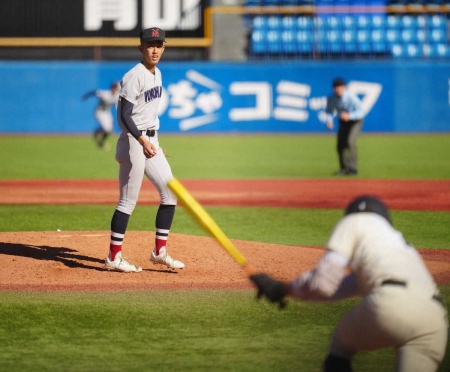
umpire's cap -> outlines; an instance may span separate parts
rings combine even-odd
[[[367,195],[363,195],[356,198],[349,203],[345,212],[345,215],[362,212],[370,212],[378,214],[383,217],[391,224],[392,224],[389,213],[388,209],[385,205],[381,200],[374,196]]]
[[[140,41],[143,42],[160,41],[165,42],[165,31],[159,28],[155,27],[151,28],[145,29],[140,32]]]
[[[343,78],[339,77],[338,77],[334,79],[332,84],[333,88],[339,86],[341,86],[346,85],[345,80]]]

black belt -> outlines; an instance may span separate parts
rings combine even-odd
[[[382,286],[387,285],[396,285],[406,287],[407,283],[403,281],[388,279],[389,280],[384,280],[381,284]],[[442,305],[445,306],[441,297],[437,295],[433,295],[432,298],[434,300],[438,302]]]
[[[152,130],[148,129],[146,130],[141,130],[142,135],[146,135],[148,137],[154,137],[156,134],[156,130]]]
[[[434,300],[438,302],[443,306],[445,307],[444,303],[441,297],[437,295],[433,295],[432,298]]]
[[[402,281],[395,280],[389,279],[388,280],[384,280],[381,284],[382,286],[385,285],[395,285],[402,286],[406,287],[406,282]]]

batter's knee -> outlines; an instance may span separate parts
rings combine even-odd
[[[352,372],[351,361],[351,360],[343,357],[331,354],[328,354],[328,355],[323,364],[323,371],[326,372]]]

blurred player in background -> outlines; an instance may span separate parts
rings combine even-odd
[[[182,269],[185,265],[181,262],[172,258],[167,251],[167,242],[174,215],[177,202],[176,196],[171,192],[167,185],[169,181],[173,179],[171,168],[159,143],[158,133],[160,126],[160,122],[157,112],[163,91],[162,82],[162,75],[157,65],[165,49],[165,31],[155,27],[143,30],[140,34],[140,44],[138,48],[142,56],[142,60],[124,75],[120,83],[119,101],[117,111],[118,123],[122,131],[118,140],[116,150],[116,159],[119,163],[119,178],[120,198],[111,221],[111,233],[109,254],[105,261],[105,269],[126,272],[140,272],[143,268],[131,264],[122,257],[122,246],[130,217],[136,205],[143,180],[144,175],[152,182],[160,197],[160,202],[155,221],[155,236],[154,247],[150,254],[150,261],[174,269]]]
[[[82,96],[82,100],[86,100],[90,97],[96,96],[98,99],[98,104],[95,109],[94,116],[96,120],[99,124],[99,128],[94,131],[94,139],[98,146],[106,150],[109,149],[107,145],[106,140],[113,130],[113,122],[112,107],[117,105],[119,94],[119,85],[116,81],[111,84],[110,90],[95,90],[88,92]]]
[[[361,101],[358,97],[347,90],[345,81],[341,78],[335,78],[332,85],[334,93],[327,97],[327,102],[325,111],[327,115],[326,124],[331,131],[334,127],[333,119],[337,114],[339,122],[339,127],[337,135],[337,150],[339,158],[340,169],[334,175],[357,175],[357,152],[356,141],[361,131],[365,114]]]
[[[258,289],[258,297],[265,296],[272,302],[278,302],[281,308],[285,306],[285,296],[307,301],[335,301],[357,296],[363,297],[362,301],[352,308],[341,320],[334,331],[328,355],[324,363],[324,371],[352,372],[351,361],[356,353],[386,348],[395,348],[397,356],[396,371],[409,372],[427,372],[436,371],[445,355],[448,333],[448,323],[447,312],[433,278],[416,250],[405,241],[401,233],[392,227],[388,209],[378,198],[370,196],[360,196],[349,203],[344,216],[335,227],[326,246],[327,250],[314,268],[295,278],[289,283],[278,281],[263,273],[255,274],[250,277]]]

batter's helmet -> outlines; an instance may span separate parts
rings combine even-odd
[[[356,198],[349,203],[346,209],[345,214],[346,215],[354,213],[365,212],[370,212],[378,214],[383,217],[391,224],[392,224],[389,213],[388,209],[382,201],[376,197],[368,195],[363,195]]]

